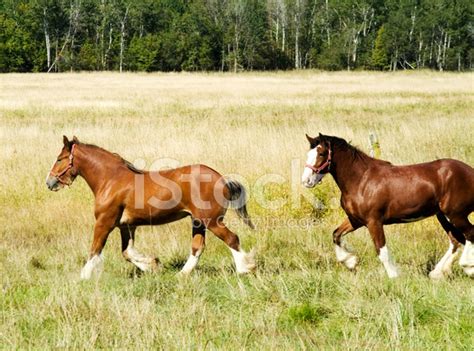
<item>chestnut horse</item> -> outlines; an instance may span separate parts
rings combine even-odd
[[[72,184],[77,176],[83,177],[95,195],[95,221],[93,240],[88,260],[81,272],[81,279],[89,279],[98,266],[102,264],[101,254],[110,232],[116,227],[120,228],[123,257],[143,271],[154,271],[158,265],[158,260],[139,253],[134,247],[135,229],[141,225],[153,225],[169,223],[191,215],[192,221],[192,247],[190,255],[180,273],[190,273],[197,264],[205,245],[205,233],[207,228],[227,244],[233,256],[237,273],[248,273],[256,267],[252,254],[247,254],[241,249],[238,236],[228,229],[222,221],[228,207],[232,206],[243,221],[253,229],[253,225],[247,213],[245,188],[238,182],[224,179],[219,173],[204,165],[196,165],[156,172],[149,172],[138,170],[130,163],[119,156],[94,145],[81,143],[75,136],[71,142],[64,136],[63,147],[49,173],[46,182],[49,189],[55,191]]]
[[[386,246],[383,225],[387,224],[411,222],[435,215],[450,238],[450,248],[430,273],[432,279],[441,278],[450,273],[452,264],[457,254],[460,244],[466,244],[460,259],[460,264],[469,276],[474,277],[474,227],[467,218],[474,210],[474,169],[465,163],[451,159],[442,159],[431,162],[405,166],[395,166],[388,162],[373,158],[349,144],[341,138],[319,134],[315,139],[306,135],[310,145],[306,166],[303,173],[302,182],[308,188],[314,187],[328,172],[332,175],[341,192],[341,205],[347,215],[346,219],[333,233],[337,260],[343,263],[350,269],[354,269],[357,264],[357,257],[346,249],[341,240],[343,236],[363,226],[367,227],[375,246],[377,254],[384,266],[389,277],[393,278],[398,275],[398,270],[391,258]]]

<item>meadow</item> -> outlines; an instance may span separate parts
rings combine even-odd
[[[361,260],[356,272],[351,272],[336,261],[331,233],[345,217],[338,204],[340,194],[330,175],[315,189],[305,189],[299,183],[308,147],[304,133],[338,135],[367,152],[370,131],[379,136],[382,158],[399,165],[450,157],[474,164],[473,74],[423,72],[371,73],[301,71],[295,72],[220,74],[171,73],[167,74],[92,73],[68,74],[6,74],[0,76],[0,281],[0,349],[99,348],[189,350],[217,349],[306,350],[472,350],[474,343],[474,283],[455,262],[452,276],[442,281],[431,281],[427,275],[449,246],[446,235],[434,218],[414,223],[386,227],[388,246],[403,275],[394,281],[387,277],[365,228],[348,235],[346,240]],[[196,270],[188,277],[177,276],[189,253],[191,241],[191,224],[189,219],[162,226],[138,228],[137,245],[141,251],[158,256],[164,267],[157,274],[141,274],[121,257],[119,230],[112,232],[104,250],[105,266],[98,280],[82,281],[78,277],[91,245],[93,222],[93,196],[84,180],[78,178],[72,187],[53,194],[45,186],[45,178],[62,145],[62,134],[106,148],[149,170],[169,160],[183,164],[202,163],[246,181],[250,196],[248,210],[258,228],[252,232],[229,211],[228,225],[239,234],[244,249],[256,248],[257,273],[240,277],[235,272],[230,252],[221,241],[208,232],[206,249]],[[317,207],[307,200],[317,198]],[[261,179],[273,181],[261,186]]]

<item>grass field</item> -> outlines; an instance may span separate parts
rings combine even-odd
[[[304,133],[337,135],[368,151],[368,132],[375,131],[380,138],[382,157],[397,164],[420,162],[445,157],[453,157],[474,165],[474,75],[424,72],[376,73],[325,73],[308,71],[287,73],[203,74],[113,74],[0,75],[0,272],[2,293],[0,297],[0,348],[17,349],[73,348],[172,349],[209,349],[450,350],[472,350],[474,343],[474,284],[455,263],[452,277],[444,281],[431,281],[426,274],[443,255],[448,245],[446,236],[434,218],[411,224],[386,227],[388,245],[403,274],[399,279],[389,280],[375,253],[367,230],[361,229],[346,238],[362,261],[354,274],[336,262],[331,233],[345,216],[338,207],[339,191],[329,176],[316,188],[308,191],[298,184],[308,146]],[[160,273],[139,275],[132,265],[121,258],[119,231],[112,232],[104,251],[106,267],[98,280],[80,281],[79,273],[87,257],[94,222],[92,193],[81,178],[70,187],[55,194],[46,189],[45,178],[61,147],[63,134],[104,147],[148,168],[164,157],[184,163],[205,163],[223,173],[241,175],[248,183],[250,195],[249,212],[258,226],[255,232],[243,226],[232,212],[228,218],[246,250],[255,247],[258,269],[254,275],[236,276],[231,256],[224,244],[209,233],[206,250],[196,270],[188,277],[177,276],[190,250],[191,220],[137,230],[137,245],[143,252],[156,255],[165,266]],[[276,210],[261,207],[262,199],[283,202]],[[262,176],[279,181],[260,189],[257,185]],[[306,199],[313,195],[324,205],[315,210]]]

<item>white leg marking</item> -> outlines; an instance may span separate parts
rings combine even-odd
[[[89,259],[82,269],[81,272],[81,279],[87,280],[91,278],[94,273],[100,274],[102,270],[103,266],[103,255],[94,255],[93,257]]]
[[[459,264],[463,267],[465,273],[471,277],[474,277],[474,244],[467,240],[466,241],[463,252],[461,256]]]
[[[153,269],[153,264],[155,263],[155,259],[150,257],[148,257],[135,250],[132,243],[129,243],[129,246],[127,247],[125,255],[130,261],[131,262],[141,270],[146,272],[147,271],[152,271]]]
[[[430,272],[429,277],[433,279],[441,279],[450,274],[451,272],[451,267],[458,253],[458,250],[457,250],[453,252],[454,246],[450,241],[450,243],[449,248],[445,254],[437,264],[434,269]]]
[[[341,246],[337,245],[335,246],[336,256],[337,260],[340,262],[345,264],[347,268],[351,270],[355,268],[358,262],[358,261],[357,257],[353,254],[347,251],[341,244]]]
[[[379,258],[383,264],[390,279],[391,278],[395,278],[399,276],[398,270],[396,266],[392,260],[389,254],[389,252],[386,246],[385,246],[380,249]]]
[[[236,268],[236,270],[239,274],[248,273],[254,270],[256,266],[254,258],[254,250],[252,250],[249,254],[245,253],[242,249],[239,251],[233,250],[235,249],[230,248],[232,254],[235,262]]]
[[[194,268],[195,268],[199,261],[200,256],[202,252],[203,251],[198,251],[197,250],[196,255],[190,254],[187,261],[180,272],[180,273],[184,274],[188,274],[191,273]]]
[[[180,272],[180,273],[185,274],[189,274],[195,268],[199,261],[199,257],[194,255],[190,254],[188,258],[188,259]]]

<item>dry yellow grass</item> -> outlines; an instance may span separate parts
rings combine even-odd
[[[361,258],[360,270],[354,275],[336,263],[329,234],[344,216],[337,208],[338,189],[329,177],[312,192],[331,210],[321,212],[313,210],[304,199],[298,209],[288,204],[274,211],[260,207],[255,198],[255,181],[272,172],[287,181],[264,188],[267,199],[290,199],[291,179],[299,180],[307,147],[304,133],[338,135],[367,151],[368,133],[375,130],[381,142],[382,157],[398,164],[426,161],[449,156],[474,165],[473,74],[419,72],[381,73],[328,73],[307,71],[295,72],[229,74],[92,74],[30,75],[10,74],[0,76],[0,229],[1,316],[0,345],[7,348],[98,347],[188,349],[218,348],[279,349],[319,348],[340,349],[462,349],[472,343],[473,284],[456,266],[453,280],[433,284],[426,276],[427,270],[441,257],[447,245],[445,235],[434,220],[387,228],[390,247],[405,276],[389,283],[365,230],[358,231],[348,239]],[[257,232],[248,231],[242,224],[233,223],[246,248],[256,245],[259,270],[255,276],[238,277],[233,273],[230,254],[218,240],[209,236],[207,250],[194,275],[185,280],[174,277],[190,251],[190,221],[158,227],[138,229],[138,245],[144,252],[156,254],[166,265],[162,274],[137,277],[133,268],[120,257],[118,233],[112,233],[105,250],[105,269],[99,282],[79,282],[79,271],[87,255],[93,222],[92,195],[83,181],[78,178],[71,189],[51,194],[43,181],[60,148],[63,133],[99,145],[150,168],[156,160],[169,157],[183,164],[203,162],[225,174],[239,174],[248,180],[251,198],[249,211],[260,225]],[[295,225],[297,219],[318,218],[310,223]],[[297,187],[303,195],[311,192]]]

